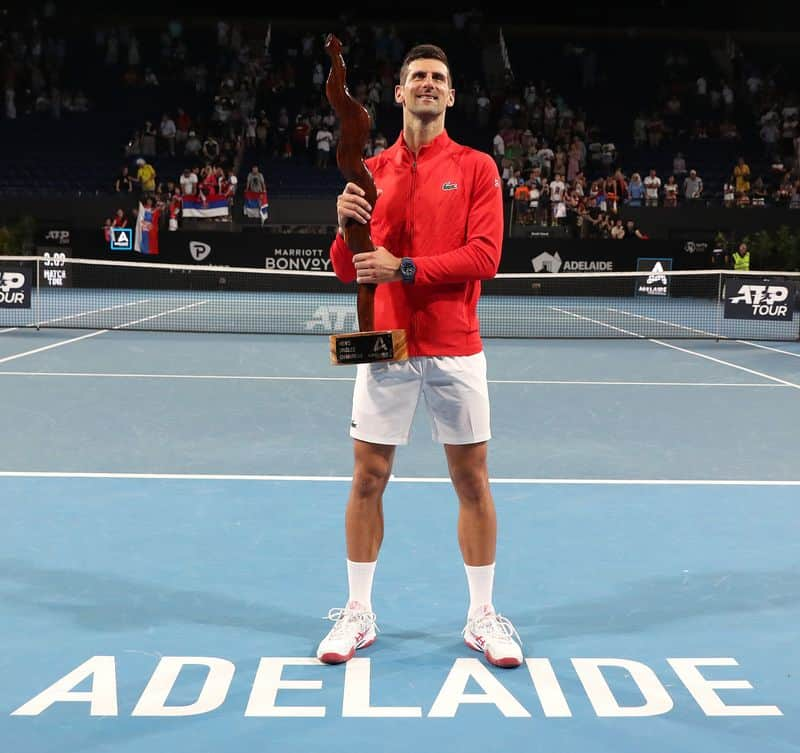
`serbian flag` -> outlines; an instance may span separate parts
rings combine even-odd
[[[221,217],[228,216],[229,210],[228,199],[224,196],[217,194],[212,194],[207,197],[205,203],[199,195],[184,195],[182,201],[182,214],[184,218],[200,218]]]
[[[262,224],[269,218],[269,206],[267,192],[244,191],[244,199],[243,212],[246,217],[255,218],[261,218]]]
[[[161,210],[156,208],[147,208],[139,201],[139,209],[136,222],[134,238],[134,250],[142,254],[151,255],[156,255],[159,253],[158,242],[158,227]]]

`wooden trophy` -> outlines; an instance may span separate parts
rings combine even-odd
[[[326,38],[325,49],[332,63],[326,86],[327,98],[340,120],[341,134],[336,153],[337,164],[346,181],[354,183],[364,190],[367,201],[374,208],[377,196],[374,180],[363,159],[363,149],[369,137],[371,122],[368,111],[351,97],[346,84],[346,67],[341,53],[342,47],[340,40],[332,34]],[[374,330],[374,300],[376,285],[371,283],[359,283],[357,287],[357,316],[358,332],[330,335],[331,362],[338,365],[404,360],[408,358],[406,332],[402,330]],[[346,245],[355,253],[370,252],[375,248],[370,235],[370,223],[363,224],[350,220],[343,229]]]

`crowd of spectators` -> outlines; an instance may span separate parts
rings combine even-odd
[[[734,45],[727,66],[695,61],[685,50],[652,60],[652,102],[644,92],[628,133],[600,124],[606,114],[584,95],[609,73],[589,48],[564,47],[563,58],[550,61],[558,69],[570,54],[592,63],[583,67],[583,80],[576,87],[508,72],[501,84],[490,80],[473,55],[480,18],[472,12],[453,15],[449,52],[457,95],[453,120],[472,128],[473,145],[491,152],[497,161],[512,216],[518,224],[565,225],[578,237],[612,237],[617,215],[625,207],[667,207],[714,204],[732,208],[778,205],[800,209],[800,108],[787,71],[754,64]],[[205,38],[193,36],[178,17],[144,31],[130,26],[97,24],[93,30],[96,58],[108,81],[122,91],[143,91],[152,101],[121,147],[124,166],[108,190],[140,194],[168,206],[194,189],[198,196],[236,196],[237,175],[254,163],[267,169],[274,160],[328,171],[333,166],[340,126],[323,92],[328,64],[323,33],[292,31],[218,18]],[[57,119],[63,109],[91,109],[92,103],[83,91],[63,89],[60,72],[69,50],[68,40],[60,34],[55,2],[48,0],[23,28],[0,33],[0,57],[7,120],[42,111]],[[350,92],[370,113],[374,127],[364,152],[369,157],[386,148],[399,123],[393,96],[396,72],[410,40],[388,23],[359,24],[344,15],[337,33],[342,40]],[[706,144],[731,144],[740,156],[719,183],[702,158]]]

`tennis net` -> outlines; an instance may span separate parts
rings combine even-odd
[[[0,257],[0,328],[30,327],[275,334],[328,334],[356,330],[355,284],[345,285],[329,272],[289,272],[264,269],[76,259],[60,253],[36,257]],[[800,272],[663,271],[656,269],[649,272],[505,274],[484,282],[479,311],[482,334],[487,337],[549,338],[720,338],[771,340],[800,340]]]

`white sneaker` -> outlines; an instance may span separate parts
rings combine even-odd
[[[469,618],[463,632],[465,643],[474,650],[483,652],[490,663],[496,666],[509,668],[519,666],[523,660],[520,638],[512,623],[506,618],[492,611],[488,607],[484,607],[482,611],[476,613],[473,617]]]
[[[356,650],[370,646],[376,639],[377,627],[375,623],[376,617],[374,613],[366,611],[359,602],[350,601],[345,608],[330,609],[327,618],[335,623],[333,627],[319,645],[317,652],[317,658],[324,663],[335,664],[346,662],[354,656]]]

